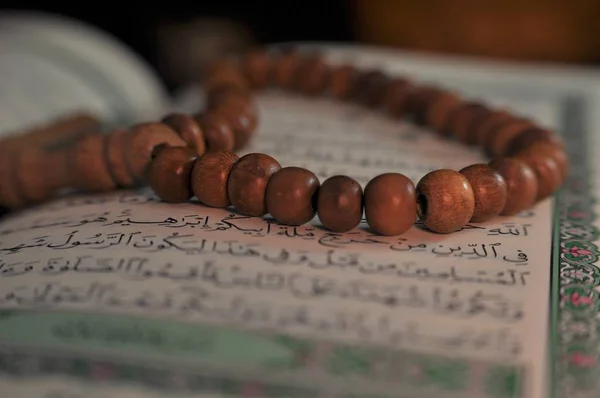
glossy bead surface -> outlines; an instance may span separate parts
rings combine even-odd
[[[271,176],[268,183],[265,196],[267,212],[277,221],[283,224],[290,225],[301,225],[307,223],[312,220],[316,212],[316,197],[320,184],[319,180],[315,174],[306,169],[298,167],[286,167],[281,169]]]
[[[228,151],[217,151],[215,152],[209,152],[197,159],[194,165],[191,176],[191,187],[194,195],[202,204],[213,207],[222,208],[228,207],[231,203],[228,196],[227,187],[229,177],[232,167],[239,158],[235,153]]]
[[[123,129],[118,129],[109,133],[105,139],[107,163],[111,175],[118,187],[129,188],[134,186],[135,182],[133,177],[126,162],[125,153],[125,143],[128,141],[126,136],[130,131]]]
[[[535,202],[538,189],[538,183],[534,172],[525,162],[512,158],[496,158],[487,164],[502,175],[506,183],[507,189],[507,198],[504,208],[500,214],[507,216],[514,215],[531,207]]]
[[[206,150],[206,146],[203,132],[198,122],[190,115],[179,113],[173,113],[166,116],[162,120],[162,122],[170,127],[184,140],[188,147],[192,148],[195,152],[197,156],[203,155]]]
[[[476,145],[483,146],[488,137],[496,127],[500,126],[510,120],[511,116],[510,114],[503,110],[491,110],[488,114],[476,119],[469,132],[468,142],[472,143]]]
[[[473,215],[470,220],[472,222],[485,222],[499,215],[504,208],[507,197],[507,186],[505,181],[501,174],[487,164],[474,164],[461,169],[460,173],[466,177],[470,184],[474,193],[474,198],[475,202]]]
[[[541,154],[523,154],[521,153],[514,157],[526,163],[534,172],[537,180],[538,186],[536,200],[539,201],[551,196],[560,186],[561,182],[561,174],[557,162],[551,157]]]
[[[327,91],[335,98],[342,100],[347,100],[351,94],[359,72],[352,65],[341,65],[332,69],[329,79]]]
[[[147,180],[149,185],[156,195],[163,201],[171,203],[179,203],[188,201],[193,195],[191,187],[191,174],[197,155],[193,149],[186,147],[167,147],[162,148],[158,151],[150,164],[147,171]]]
[[[475,206],[474,192],[467,178],[460,173],[453,170],[441,169],[426,174],[417,184],[417,212],[424,225],[431,230],[438,233],[450,233],[460,230],[469,222],[473,215]]]
[[[334,232],[346,232],[356,227],[360,224],[363,213],[363,195],[362,188],[358,182],[351,178],[346,176],[333,176],[324,181],[319,190],[318,196],[317,207],[319,218],[324,227]]]
[[[117,186],[113,180],[106,161],[104,144],[105,145],[104,136],[99,134],[90,134],[79,140],[70,150],[68,161],[68,166],[69,178],[73,188],[87,192],[104,192],[112,190]]]
[[[412,181],[407,177],[398,173],[386,173],[373,178],[366,186],[364,192],[364,203],[366,220],[369,226],[379,234],[391,236],[402,234],[411,228],[416,220],[416,202],[415,187]]]
[[[207,151],[211,152],[224,151],[232,151],[235,143],[235,139],[233,131],[227,119],[221,115],[213,111],[208,112],[196,117],[202,129],[206,143]]]
[[[330,74],[330,68],[321,54],[313,54],[302,60],[298,68],[297,76],[294,82],[297,91],[305,95],[312,96],[320,93],[324,91],[327,85]]]
[[[253,88],[260,89],[264,88],[270,83],[272,75],[273,63],[267,50],[261,49],[257,49],[247,52],[244,56],[242,62],[242,70]]]
[[[151,161],[153,152],[156,148],[163,145],[168,146],[186,146],[185,141],[170,127],[162,123],[144,123],[133,126],[130,131],[130,134],[126,135],[125,150],[125,157],[130,173],[138,184],[143,180],[146,168]]]
[[[261,216],[267,213],[265,198],[267,185],[272,175],[281,169],[281,165],[273,158],[265,154],[257,153],[253,153],[242,156],[233,167],[230,174],[228,182],[228,192],[229,198],[233,206],[243,214],[250,216]]]

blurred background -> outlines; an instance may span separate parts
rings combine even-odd
[[[591,65],[600,64],[600,0],[550,1],[544,0],[355,0],[295,1],[225,1],[165,2],[159,7],[152,7],[150,2],[138,7],[100,8],[86,4],[81,7],[32,4],[26,2],[4,3],[3,9],[13,8],[52,12],[79,19],[111,33],[138,53],[157,71],[170,89],[198,79],[208,59],[223,52],[234,51],[255,43],[268,43],[292,41],[359,42],[429,52],[498,59]]]

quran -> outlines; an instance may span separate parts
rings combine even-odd
[[[0,219],[0,391],[7,397],[65,398],[154,397],[540,397],[595,396],[598,390],[597,335],[598,285],[595,158],[597,117],[592,111],[599,101],[600,74],[587,70],[506,64],[428,56],[369,47],[314,44],[333,62],[344,60],[451,86],[467,95],[502,106],[563,134],[573,171],[559,193],[521,214],[469,225],[451,236],[434,234],[417,225],[399,237],[374,236],[364,224],[346,234],[325,231],[317,216],[308,226],[282,226],[269,217],[256,218],[190,203],[164,204],[146,188],[93,195],[66,193],[60,198]],[[4,48],[0,65],[3,88],[0,127],[3,137],[49,123],[65,115],[84,112],[99,118],[103,131],[179,110],[192,112],[204,102],[201,90],[193,86],[173,98],[167,95],[159,79],[128,50],[87,26],[25,15],[0,18]],[[415,180],[437,167],[457,169],[485,159],[479,152],[448,141],[411,124],[386,119],[372,111],[324,99],[312,100],[269,90],[257,98],[261,121],[256,137],[245,151],[273,154],[282,164],[311,168],[320,179],[347,173],[364,186],[374,175],[397,170]],[[109,55],[115,63],[93,61]],[[81,41],[64,39],[76,33]]]

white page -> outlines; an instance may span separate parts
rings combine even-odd
[[[321,396],[347,396],[371,393],[380,396],[489,396],[491,376],[498,383],[508,383],[510,371],[521,369],[522,397],[541,397],[544,393],[549,301],[552,200],[547,200],[520,216],[501,218],[449,235],[437,235],[415,227],[400,237],[371,236],[365,225],[347,234],[332,234],[319,227],[317,218],[311,226],[293,228],[280,226],[270,220],[243,217],[226,210],[211,209],[195,204],[159,204],[148,191],[63,199],[20,214],[0,224],[0,308],[55,314],[40,317],[33,314],[0,318],[0,342],[7,350],[37,346],[28,366],[43,367],[36,355],[71,357],[77,354],[92,360],[110,362],[109,370],[124,362],[182,374],[228,375],[231,379],[283,384],[317,392]],[[380,114],[324,100],[305,100],[273,93],[260,96],[261,127],[252,149],[270,154],[283,164],[309,167],[322,179],[339,173],[353,176],[363,185],[376,174],[392,171],[404,173],[415,181],[428,171],[444,167],[457,169],[485,159],[478,153],[406,123],[386,119]],[[212,357],[201,350],[192,356],[174,343],[185,324],[202,324],[255,333],[272,344],[274,332],[284,333],[311,346],[312,357],[302,359],[297,367],[264,368],[266,351],[243,333],[230,339],[238,346],[232,359],[221,353]],[[162,320],[164,346],[107,340],[121,324],[139,331],[145,327],[138,318],[82,318],[84,313],[130,315]],[[496,96],[498,102],[504,101],[548,126],[554,124],[555,104],[551,101],[522,101]],[[354,358],[359,364],[372,363],[372,367],[347,368],[353,361],[341,355],[339,345],[362,348]],[[110,396],[138,397],[146,392],[115,384]],[[34,387],[7,379],[4,384],[17,392]],[[55,379],[39,377],[38,397]],[[329,366],[342,362],[347,373],[336,374]],[[22,322],[18,333],[7,323]]]

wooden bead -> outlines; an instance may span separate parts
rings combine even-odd
[[[249,89],[249,84],[236,63],[231,59],[225,58],[223,59],[219,59],[212,63],[210,67],[206,78],[205,77],[204,87],[207,93],[224,86],[233,86],[245,90]]]
[[[178,113],[173,113],[163,118],[162,122],[172,128],[184,140],[188,147],[192,148],[198,157],[204,154],[206,150],[206,146],[203,133],[201,128],[197,121],[190,115]]]
[[[486,164],[474,164],[460,170],[460,173],[466,177],[470,184],[474,193],[474,198],[475,202],[473,215],[470,220],[472,222],[485,222],[499,215],[505,207],[507,196],[507,186],[503,176],[493,168]]]
[[[234,138],[234,143],[233,150],[238,150],[246,146],[251,139],[258,123],[258,113],[253,103],[239,98],[236,99],[232,98],[227,102],[211,110],[223,117],[231,127]]]
[[[425,123],[426,114],[431,104],[442,91],[438,88],[434,86],[425,85],[417,87],[412,91],[408,101],[408,111],[416,123],[421,124]]]
[[[514,154],[514,157],[521,158],[532,156],[546,156],[551,158],[556,162],[559,172],[560,180],[562,184],[568,175],[569,171],[569,164],[567,156],[563,148],[550,141],[546,141],[540,140],[541,141],[536,141]]]
[[[10,209],[17,209],[25,205],[25,201],[20,192],[16,178],[15,167],[14,169],[16,153],[10,150],[0,154],[0,205]]]
[[[77,142],[70,150],[68,162],[69,179],[73,188],[87,192],[104,192],[112,190],[116,188],[116,183],[112,178],[111,172],[109,170],[105,155],[105,143],[104,136],[99,134],[89,134]],[[130,156],[136,156],[132,152]]]
[[[267,50],[263,49],[255,49],[248,52],[244,55],[242,62],[242,69],[251,86],[257,89],[261,89],[265,87],[270,83],[272,75],[273,63]]]
[[[217,151],[215,152],[209,152],[197,159],[192,170],[191,181],[191,187],[194,194],[201,203],[208,206],[220,208],[226,208],[231,204],[227,190],[228,181],[232,167],[238,161],[239,157],[235,153],[228,151]]]
[[[447,128],[449,133],[460,142],[466,144],[468,140],[469,132],[474,121],[489,111],[484,105],[476,102],[467,102],[454,109],[449,116]]]
[[[549,130],[536,127],[532,127],[513,138],[508,145],[506,151],[505,156],[511,156],[536,142],[541,141],[549,142],[559,146],[563,146],[563,144],[559,137]]]
[[[394,117],[401,117],[405,115],[408,109],[409,99],[415,87],[407,80],[403,78],[393,78],[387,85],[384,96],[383,103],[384,108]]]
[[[173,203],[179,203],[186,202],[192,197],[191,180],[191,173],[197,156],[195,152],[192,148],[184,147],[168,147],[160,149],[148,167],[147,178],[149,185],[156,195],[163,201]]]
[[[461,97],[451,92],[444,92],[434,98],[431,102],[428,109],[426,110],[425,121],[426,124],[439,134],[447,134],[447,126],[449,118],[455,108],[459,107],[462,103]]]
[[[324,181],[319,190],[318,196],[317,209],[320,220],[324,227],[334,232],[346,232],[358,226],[361,221],[363,212],[363,195],[362,188],[358,182],[351,178],[346,176],[333,176]]]
[[[460,173],[452,170],[443,169],[433,171],[425,175],[417,184],[417,212],[424,225],[431,230],[438,233],[450,233],[460,230],[469,222],[473,215],[475,206],[474,192],[467,178]]]
[[[185,141],[170,127],[162,123],[144,123],[133,126],[130,131],[130,134],[126,135],[125,150],[126,163],[132,176],[138,185],[143,180],[147,166],[150,164],[154,150],[161,145],[170,146],[186,146]]]
[[[335,98],[341,100],[345,100],[349,99],[355,85],[358,74],[357,69],[350,65],[342,65],[332,69],[330,76],[327,91]]]
[[[494,128],[487,136],[483,145],[486,153],[492,157],[503,156],[505,155],[508,145],[512,139],[524,131],[532,127],[532,123],[530,120],[517,118],[512,118]]]
[[[532,169],[535,174],[538,183],[538,187],[536,201],[542,200],[552,195],[561,185],[561,176],[558,164],[553,158],[542,154],[538,154],[518,153],[520,154],[514,157],[523,161]]]
[[[206,99],[206,109],[213,109],[234,98],[240,98],[247,101],[252,101],[249,91],[238,88],[240,87],[230,86],[223,86],[215,89],[208,93]]]
[[[303,94],[311,96],[318,94],[324,91],[327,85],[331,70],[323,56],[319,54],[313,54],[302,60],[297,71],[297,75],[294,84],[297,91]]]
[[[298,167],[285,167],[274,173],[268,182],[265,196],[267,212],[277,221],[283,224],[290,225],[301,225],[309,222],[314,218],[316,211],[316,195],[319,189],[320,183],[316,175],[310,171],[306,169]]]
[[[49,200],[53,197],[56,190],[69,187],[69,171],[67,163],[69,156],[67,149],[53,150],[49,150],[32,146],[21,150],[16,154],[14,167],[15,179],[21,197],[29,204],[34,204]],[[114,186],[109,176],[109,189]],[[94,179],[96,177],[91,174],[88,178]]]
[[[489,113],[484,113],[479,117],[475,118],[470,127],[467,138],[467,144],[483,145],[491,131],[497,126],[498,126],[510,119],[510,114],[503,110],[490,110]]]
[[[223,116],[213,111],[208,112],[198,116],[196,118],[199,123],[204,134],[207,150],[208,152],[227,151],[232,151],[235,143],[235,139],[233,131],[227,119]]]
[[[111,132],[107,135],[105,143],[106,147],[106,155],[108,168],[113,180],[114,180],[118,187],[127,188],[133,187],[135,183],[133,176],[130,171],[126,162],[125,149],[125,145],[129,131],[124,129],[118,129]]]
[[[298,69],[302,60],[300,55],[294,48],[281,54],[275,62],[274,72],[275,81],[278,86],[283,89],[289,89],[293,87]]]
[[[386,93],[387,85],[390,79],[385,73],[379,70],[368,70],[358,75],[355,85],[353,96],[354,101],[368,107],[376,107],[382,104]]]
[[[534,171],[524,162],[520,160],[512,158],[496,158],[487,164],[497,171],[505,179],[507,190],[507,196],[504,208],[500,214],[507,216],[514,215],[531,207],[535,202],[538,190],[538,183]]]
[[[257,153],[252,153],[243,156],[239,160],[233,167],[230,174],[228,182],[228,192],[229,198],[233,206],[238,209],[241,213],[250,216],[261,216],[267,213],[265,198],[267,185],[271,176],[281,169],[281,165],[273,158],[265,154]]]
[[[378,233],[390,236],[399,235],[410,229],[416,221],[416,202],[415,187],[412,181],[407,177],[401,174],[395,173],[385,173],[374,178],[366,185],[364,193],[364,202],[366,219],[369,226]]]

